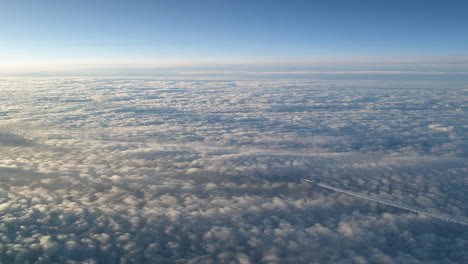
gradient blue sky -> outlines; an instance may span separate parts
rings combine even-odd
[[[305,58],[338,58],[440,56],[468,56],[468,1],[421,1],[415,0],[331,1],[301,1],[293,0],[245,1],[241,0],[191,1],[173,0],[169,1],[121,0],[3,0],[0,9],[0,60],[3,65],[58,62],[103,63],[111,61],[139,62],[147,60],[198,59]]]

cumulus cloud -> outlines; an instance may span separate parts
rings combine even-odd
[[[468,217],[466,175],[468,171],[466,91],[463,85],[455,82],[394,81],[161,81],[150,79],[6,79],[0,81],[2,113],[0,117],[0,204],[0,262],[14,263],[247,263],[459,263],[468,258],[468,233],[465,227],[308,185],[299,181],[303,177],[320,177],[334,186],[388,200],[405,201],[412,206],[456,217]]]

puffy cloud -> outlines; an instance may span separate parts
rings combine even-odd
[[[0,213],[0,262],[11,263],[35,262],[40,263],[286,263],[458,263],[468,258],[468,233],[464,227],[307,185],[300,181],[301,177],[317,177],[334,186],[403,202],[456,217],[467,217],[466,191],[468,167],[466,90],[456,83],[374,81],[160,81],[149,79],[7,79],[0,81],[2,108],[0,119]]]

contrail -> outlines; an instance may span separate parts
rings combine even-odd
[[[327,184],[322,183],[317,180],[313,180],[305,179],[306,182],[314,184],[321,187],[338,192],[343,193],[356,197],[376,202],[387,205],[406,210],[413,212],[430,216],[439,219],[446,221],[464,225],[468,225],[468,221],[437,213],[433,213],[422,209],[411,206],[406,205],[401,203],[401,202],[389,200],[385,200],[378,197],[373,196],[354,192],[336,187],[331,186]]]

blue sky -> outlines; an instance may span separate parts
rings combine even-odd
[[[77,1],[67,0],[19,1],[5,0],[0,9],[0,59],[2,65],[35,63],[35,64],[60,62],[94,64],[118,61],[129,63],[138,63],[142,61],[154,61],[219,59],[223,60],[238,59],[272,58],[277,59],[391,57],[428,57],[447,56],[456,57],[468,55],[468,1],[385,1],[381,0],[365,1],[262,1],[227,1],[222,0],[212,1],[165,1],[81,0]]]

